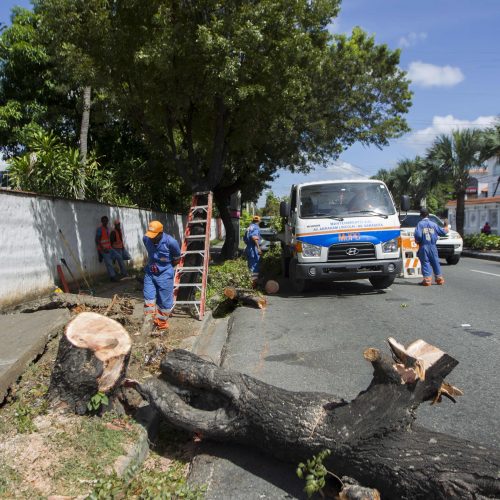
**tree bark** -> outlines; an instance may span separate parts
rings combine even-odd
[[[83,89],[83,107],[81,124],[80,135],[80,159],[82,165],[80,171],[80,187],[78,195],[79,199],[85,199],[85,167],[87,159],[88,145],[88,136],[90,119],[91,99],[91,86],[85,86]]]
[[[219,214],[225,229],[225,238],[221,253],[221,257],[223,260],[234,259],[237,255],[238,246],[237,245],[238,239],[228,207],[228,203],[227,196],[214,190],[214,199],[219,212]]]
[[[47,310],[61,308],[73,308],[79,306],[94,309],[103,309],[111,307],[110,313],[124,313],[131,314],[133,309],[133,302],[130,302],[130,299],[124,299],[122,298],[115,302],[111,299],[100,297],[95,297],[88,295],[83,295],[67,293],[55,293],[48,297],[26,304],[16,309],[18,312],[25,313],[35,312],[41,310]]]
[[[53,400],[62,401],[68,404],[71,410],[79,414],[84,414],[87,410],[87,405],[92,397],[98,392],[112,396],[123,380],[128,363],[132,342],[126,330],[118,322],[99,314],[91,312],[83,312],[70,321],[60,342],[49,388],[49,398]]]
[[[255,291],[251,290],[244,289],[232,287],[226,287],[224,290],[224,295],[230,299],[252,307],[262,309],[266,308],[267,304],[267,300],[263,297],[256,294]]]
[[[461,190],[457,192],[457,201],[456,218],[457,232],[463,237],[464,233],[465,211],[465,191]]]
[[[421,402],[433,399],[440,390],[444,379],[458,362],[444,353],[431,363],[423,362],[419,378],[406,384],[400,374],[402,363],[395,362],[375,349],[367,349],[364,357],[373,364],[374,372],[370,386],[350,402],[330,394],[309,392],[293,392],[269,385],[245,374],[225,370],[186,351],[178,350],[169,353],[161,363],[162,377],[148,380],[141,384],[131,381],[142,395],[172,424],[214,440],[227,441],[254,446],[281,459],[295,462],[304,461],[325,448],[333,451],[324,465],[337,475],[354,477],[364,485],[378,489],[383,499],[449,499],[498,498],[500,494],[500,451],[414,426],[416,408]],[[414,368],[409,365],[403,366],[405,375]]]

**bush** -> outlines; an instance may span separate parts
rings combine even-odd
[[[207,299],[210,305],[210,299],[217,297],[223,297],[223,290],[225,287],[232,286],[240,288],[251,288],[252,284],[251,275],[248,269],[246,258],[239,258],[234,260],[228,260],[220,265],[211,265],[209,269],[207,292]]]
[[[493,235],[477,234],[472,235],[468,235],[463,238],[465,247],[475,250],[500,250],[500,236]]]
[[[266,281],[270,279],[275,279],[281,275],[281,252],[282,254],[281,245],[278,243],[271,244],[271,245],[269,250],[263,254],[260,266],[260,277]]]

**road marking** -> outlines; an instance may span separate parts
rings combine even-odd
[[[499,277],[500,277],[500,274],[497,274],[483,271],[477,270],[471,270],[469,271],[480,273],[494,276]]]

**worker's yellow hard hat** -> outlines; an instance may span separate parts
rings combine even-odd
[[[148,227],[148,231],[144,234],[149,238],[154,238],[160,233],[163,231],[163,225],[158,221],[151,221]]]

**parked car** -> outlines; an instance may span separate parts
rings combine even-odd
[[[272,242],[276,241],[277,233],[275,229],[271,227],[271,221],[272,217],[268,216],[262,216],[259,225],[260,231],[262,239],[261,248],[263,252],[267,251],[270,247]]]
[[[448,264],[453,265],[457,264],[459,262],[463,248],[463,240],[459,233],[451,229],[446,236],[438,238],[437,245],[439,257],[445,259]],[[408,235],[413,236],[416,226],[420,220],[420,216],[419,212],[400,213],[401,231],[402,235]],[[444,225],[443,221],[433,214],[430,214],[428,218],[441,227],[445,226]]]

